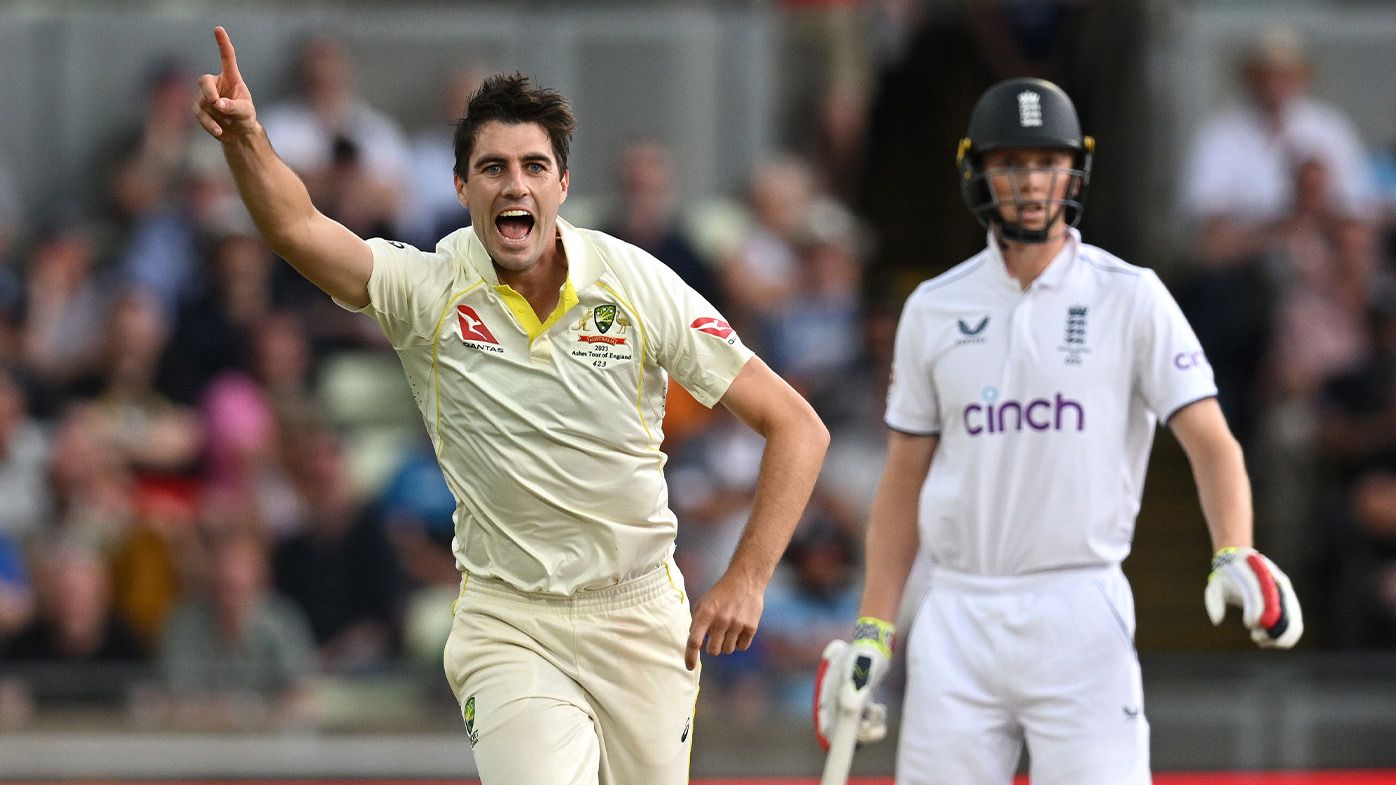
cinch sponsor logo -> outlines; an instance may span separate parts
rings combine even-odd
[[[1199,350],[1184,352],[1175,355],[1173,363],[1178,370],[1188,370],[1209,365],[1209,363],[1203,351]]]
[[[964,408],[963,417],[966,431],[972,436],[1029,430],[1038,431],[1084,430],[1085,418],[1083,405],[1078,401],[1066,397],[1060,393],[1054,393],[1052,398],[1039,398],[1023,401],[1011,399],[999,401],[997,388],[985,387],[982,394],[985,403],[971,403]]]

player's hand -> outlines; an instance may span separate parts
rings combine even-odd
[[[857,738],[860,743],[878,742],[886,736],[886,706],[872,700],[875,689],[890,668],[894,627],[891,623],[870,616],[857,619],[852,644],[838,639],[826,645],[816,683],[814,716],[816,737],[821,747],[827,751],[837,722],[856,720],[859,724]]]
[[[685,658],[686,666],[690,671],[697,667],[705,638],[707,642],[706,650],[711,655],[731,654],[735,651],[748,649],[756,633],[764,603],[764,587],[729,571],[725,573],[694,607]]]
[[[194,105],[194,112],[201,125],[215,138],[224,140],[253,131],[256,127],[256,116],[251,94],[239,72],[234,48],[226,31],[219,25],[214,32],[220,55],[221,72],[216,76],[204,73],[197,82],[198,92]]]
[[[1302,611],[1289,579],[1275,564],[1250,547],[1227,547],[1215,553],[1204,597],[1205,606],[1213,626],[1220,624],[1225,615],[1227,604],[1241,606],[1243,623],[1251,632],[1252,639],[1262,647],[1288,649],[1298,641],[1303,631]]]

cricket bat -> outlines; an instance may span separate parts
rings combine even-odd
[[[824,767],[820,785],[847,785],[857,741],[861,712],[856,708],[841,709],[838,714],[838,720],[830,744]]]

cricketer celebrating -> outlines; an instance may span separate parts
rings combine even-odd
[[[372,315],[396,348],[456,504],[454,550],[463,579],[444,660],[483,782],[540,785],[679,785],[686,782],[701,648],[714,656],[750,646],[769,580],[809,497],[829,439],[812,407],[743,345],[714,308],[654,257],[606,235],[571,226],[557,216],[570,184],[567,157],[574,121],[565,99],[519,75],[491,77],[474,95],[455,133],[455,187],[474,224],[446,236],[431,253],[385,239],[363,240],[315,209],[301,181],[277,156],[260,124],[226,32],[216,28],[222,73],[200,77],[195,111],[203,127],[219,141],[244,201],[270,247],[343,306]],[[677,523],[668,506],[660,443],[668,373],[708,406],[721,402],[766,439],[751,518],[726,572],[690,612],[682,577],[671,560]]]
[[[1026,742],[1034,785],[1143,785],[1149,782],[1148,735],[1134,635],[1134,599],[1119,566],[1128,554],[1156,423],[1170,427],[1190,460],[1215,552],[1204,599],[1212,623],[1220,623],[1228,603],[1242,606],[1242,620],[1260,646],[1288,648],[1303,634],[1300,608],[1286,574],[1252,548],[1252,497],[1241,451],[1220,411],[1211,369],[1188,323],[1156,275],[1083,242],[1076,228],[1086,195],[1094,141],[1082,134],[1073,104],[1058,86],[1039,79],[1012,79],[993,86],[978,101],[958,153],[962,192],[968,207],[988,230],[986,250],[915,289],[900,316],[885,421],[891,430],[887,463],[870,513],[864,593],[852,643],[831,642],[820,675],[817,730],[823,740],[840,714],[857,718],[864,741],[885,735],[884,710],[870,699],[891,658],[894,619],[912,564],[919,558],[930,579],[906,644],[907,684],[896,777],[899,785],[1008,785]]]

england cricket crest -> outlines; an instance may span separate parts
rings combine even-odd
[[[1065,354],[1065,361],[1066,365],[1079,366],[1083,361],[1083,355],[1089,353],[1089,349],[1086,344],[1086,333],[1088,306],[1084,305],[1074,305],[1067,308],[1067,313],[1064,342],[1059,347],[1059,351]]]
[[[479,732],[475,725],[476,713],[476,704],[475,697],[471,696],[467,700],[463,708],[463,713],[467,736],[473,748],[478,741]]]
[[[1017,95],[1019,110],[1020,124],[1022,128],[1041,127],[1043,123],[1041,104],[1041,98],[1039,94],[1030,90],[1025,90]]]
[[[608,303],[597,306],[593,311],[593,318],[596,329],[603,334],[607,333],[610,328],[615,322],[617,314],[617,305],[613,303]]]

